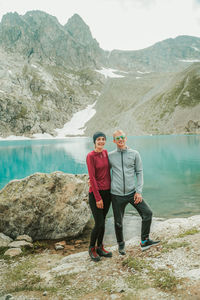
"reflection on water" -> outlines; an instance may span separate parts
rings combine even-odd
[[[145,199],[149,204],[154,212],[154,216],[168,217],[179,216],[187,216],[200,213],[200,135],[186,136],[154,136],[128,137],[128,145],[140,152],[143,161],[144,171],[144,190],[143,195]],[[92,139],[79,137],[57,140],[41,140],[33,141],[29,140],[21,141],[0,141],[0,189],[11,180],[23,178],[35,172],[43,172],[48,173],[59,170],[68,173],[86,173],[87,171],[85,160],[87,153],[93,149]],[[108,138],[106,147],[109,151],[115,148],[111,138]],[[131,206],[127,206],[127,210],[133,210]]]
[[[141,236],[141,218],[136,215],[135,211],[133,212],[127,212],[124,218],[123,226],[124,240],[127,241],[131,239],[134,242],[139,245],[140,240]],[[114,228],[114,219],[112,216],[106,219],[105,235],[104,238],[104,243],[108,246],[112,246],[116,244],[117,244]],[[154,218],[151,225],[151,232],[153,231],[155,232],[160,223],[165,219],[155,218]]]

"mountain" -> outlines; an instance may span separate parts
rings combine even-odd
[[[76,15],[70,19],[68,23],[64,26],[60,25],[56,18],[40,11],[31,11],[22,16],[15,13],[9,13],[4,16],[0,25],[0,136],[17,135],[31,135],[35,133],[42,133],[46,132],[55,135],[54,128],[62,128],[75,112],[94,102],[100,92],[103,80],[94,69],[99,66],[98,59],[101,60],[101,50],[96,42],[92,37],[88,27],[81,18]],[[76,23],[79,29],[73,34],[72,26]],[[85,38],[79,41],[79,34]]]
[[[95,116],[87,124],[87,130],[86,134],[90,135],[93,131],[98,130],[98,124],[101,124],[101,129],[110,134],[117,128],[123,128],[130,135],[159,134],[194,133],[200,133],[200,63],[194,63],[183,71],[174,73],[150,73],[142,74],[138,77],[136,73],[124,78],[110,78],[104,88],[96,106],[97,112]]]
[[[81,45],[82,45],[85,50],[84,57],[84,63],[86,57],[94,63],[94,66],[98,67],[98,63],[96,62],[100,62],[100,66],[106,63],[106,60],[105,51],[100,48],[98,42],[93,38],[89,27],[85,23],[81,17],[77,14],[75,14],[69,19],[67,23],[64,27],[65,29],[75,41]]]
[[[110,53],[109,60],[109,65],[113,67],[118,69],[133,70],[137,70],[139,69],[147,71],[177,71],[182,69],[188,66],[188,63],[191,63],[195,61],[200,61],[200,38],[189,36],[179,36],[174,39],[171,38],[157,43],[150,47],[141,50],[133,51],[126,51],[114,50]]]
[[[188,36],[180,36],[174,39],[168,39],[157,43],[145,49],[134,51],[126,51],[114,50],[109,52],[101,49],[97,41],[93,38],[89,27],[78,14],[73,15],[63,27],[56,18],[42,11],[30,11],[22,16],[16,13],[9,13],[3,16],[0,26],[0,136],[17,135],[23,135],[30,136],[35,133],[48,133],[55,135],[54,128],[62,128],[65,123],[70,120],[74,113],[97,101],[95,108],[97,113],[87,124],[86,134],[90,134],[100,127],[109,133],[116,127],[122,127],[132,134],[143,134],[183,132],[198,132],[199,128],[198,83],[198,75],[199,63],[193,64],[193,62],[200,61],[200,38]],[[106,77],[98,72],[103,68],[109,68],[116,69],[114,73],[122,76],[117,78]],[[177,121],[177,125],[172,125],[170,118]],[[187,86],[184,96],[180,90]],[[179,101],[175,98],[176,92],[180,94]],[[154,114],[154,121],[150,118]],[[185,100],[190,99],[186,105]],[[169,109],[169,113],[165,112]]]
[[[62,65],[75,68],[94,67],[98,67],[98,59],[103,61],[103,53],[95,39],[92,38],[89,27],[84,22],[78,15],[74,15],[64,27],[58,22],[56,18],[42,11],[31,11],[22,16],[21,16],[16,13],[9,13],[3,16],[0,26],[0,45],[7,51],[11,53],[19,52],[25,59],[35,59],[43,62],[54,63],[57,65]]]
[[[196,63],[181,72],[176,74],[171,80],[168,86],[161,92],[155,96],[147,103],[143,104],[135,110],[137,116],[136,120],[145,132],[154,134],[161,133],[166,133],[170,134],[175,133],[200,133],[200,63]]]

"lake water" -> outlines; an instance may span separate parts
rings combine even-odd
[[[179,135],[177,136],[151,136],[129,137],[127,142],[128,146],[139,151],[143,160],[144,174],[144,188],[143,195],[145,199],[151,207],[156,217],[177,217],[190,216],[196,214],[200,214],[200,135]],[[0,188],[3,188],[10,180],[23,178],[36,172],[43,172],[48,173],[59,170],[68,173],[87,173],[87,169],[85,161],[87,153],[93,149],[91,138],[77,137],[58,140],[54,139],[50,140],[34,140],[12,141],[0,141]],[[115,145],[109,137],[106,146],[109,151],[115,149]],[[127,210],[133,210],[131,206],[128,206]]]

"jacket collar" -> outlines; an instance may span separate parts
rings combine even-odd
[[[127,146],[125,147],[127,148],[121,149],[117,147],[117,151],[120,152],[127,152],[128,148]]]
[[[103,148],[103,151],[99,152],[97,152],[93,150],[93,152],[95,156],[99,156],[100,154],[100,156],[105,152]]]

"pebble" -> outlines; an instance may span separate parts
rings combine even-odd
[[[4,254],[6,256],[8,256],[13,257],[21,254],[22,252],[21,248],[10,248],[12,249],[8,249]]]
[[[8,247],[13,248],[18,248],[22,247],[29,248],[33,248],[33,244],[29,242],[23,241],[13,241],[15,242],[11,242],[8,246]]]
[[[13,298],[14,297],[10,294],[8,294],[5,296],[5,300],[8,300]]]
[[[62,245],[55,245],[55,250],[63,250],[64,248],[64,246]]]
[[[119,299],[119,296],[115,294],[111,294],[110,296],[111,300]]]
[[[18,237],[17,235],[16,241],[21,241],[22,240],[32,243],[32,238],[30,236],[26,235],[19,235]]]

